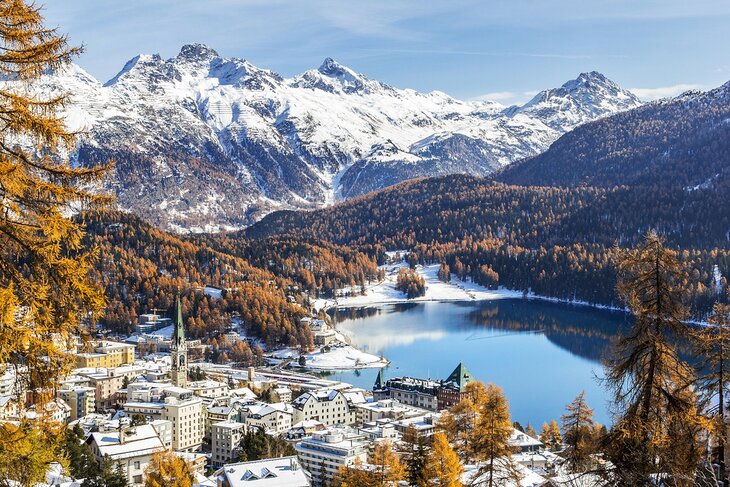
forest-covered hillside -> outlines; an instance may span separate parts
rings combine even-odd
[[[280,212],[270,215],[237,237],[244,239],[264,239],[277,235],[330,241],[339,245],[362,246],[379,245],[389,250],[408,249],[414,251],[413,262],[432,263],[445,262],[458,275],[486,285],[497,285],[564,299],[577,299],[599,304],[619,305],[615,291],[614,246],[627,247],[635,245],[650,228],[665,235],[669,245],[682,250],[681,257],[690,271],[688,294],[696,315],[701,317],[708,310],[718,287],[726,286],[726,280],[716,274],[727,276],[730,271],[730,247],[726,235],[730,220],[727,206],[716,203],[712,190],[693,192],[634,187],[582,187],[570,188],[509,185],[477,177],[449,176],[411,181],[325,209],[309,212]]]

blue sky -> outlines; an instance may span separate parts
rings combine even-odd
[[[461,99],[490,98],[506,104],[525,101],[538,90],[559,85],[583,71],[597,70],[646,99],[676,94],[687,89],[712,88],[730,80],[730,3],[726,0],[430,0],[194,0],[46,0],[45,15],[49,24],[68,34],[73,43],[85,45],[85,54],[76,62],[102,81],[109,79],[136,53],[158,53],[166,58],[174,56],[184,43],[201,42],[213,47],[223,56],[244,58],[258,66],[289,76],[317,66],[329,56],[372,78],[400,87],[423,91],[440,90]]]

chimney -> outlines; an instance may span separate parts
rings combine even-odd
[[[119,420],[119,443],[120,445],[124,444],[124,427],[121,418]]]
[[[255,379],[255,371],[254,367],[249,367],[248,370],[248,380],[249,382],[253,382]]]

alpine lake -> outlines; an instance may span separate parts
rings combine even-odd
[[[561,304],[540,300],[501,299],[488,301],[403,303],[331,310],[337,330],[348,336],[353,345],[367,352],[385,357],[391,364],[384,369],[384,379],[402,376],[422,378],[445,379],[461,361],[477,380],[502,386],[509,401],[512,419],[525,425],[529,422],[538,431],[544,421],[559,420],[567,405],[583,390],[590,407],[594,409],[594,419],[604,425],[611,425],[611,394],[600,380],[604,374],[602,361],[610,354],[612,340],[631,323],[628,314],[583,306]],[[330,373],[327,377],[347,382],[366,389],[372,389],[379,369],[360,369]]]

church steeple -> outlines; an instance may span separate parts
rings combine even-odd
[[[171,341],[171,348],[174,346],[179,346],[184,343],[185,339],[184,334],[184,328],[183,324],[181,302],[180,297],[181,296],[177,295],[176,300],[176,316],[175,327],[172,336]]]
[[[176,318],[175,327],[172,333],[170,347],[171,369],[171,378],[174,385],[178,387],[186,387],[187,383],[187,345],[185,341],[184,329],[180,296],[176,296]]]

